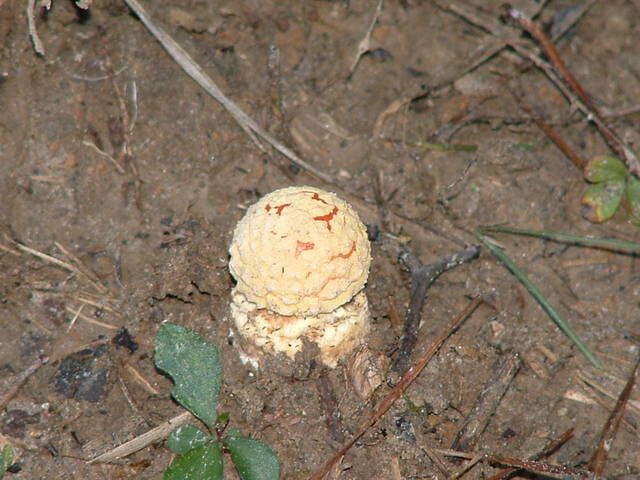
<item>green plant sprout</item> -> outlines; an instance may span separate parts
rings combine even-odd
[[[4,477],[4,475],[7,470],[12,464],[14,459],[14,455],[12,447],[9,445],[5,445],[0,451],[0,480]]]
[[[272,449],[257,440],[242,436],[238,430],[232,429],[224,436],[229,419],[228,414],[217,415],[216,410],[222,379],[222,370],[217,348],[211,345],[199,334],[172,323],[165,323],[160,328],[155,340],[155,363],[158,369],[170,376],[175,384],[172,393],[173,398],[207,426],[208,432],[188,424],[179,426],[170,433],[167,443],[168,448],[179,455],[164,473],[164,480],[223,480],[223,454],[228,453],[242,480],[277,480],[280,475],[280,464]]]
[[[587,188],[580,202],[585,206],[584,216],[590,221],[600,223],[610,219],[616,212],[624,199],[634,222],[640,225],[640,180],[628,172],[622,161],[616,157],[605,155],[595,157],[589,161],[584,169],[584,175],[586,180],[592,184]]]

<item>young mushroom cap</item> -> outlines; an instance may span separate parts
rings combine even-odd
[[[250,207],[235,229],[230,251],[230,271],[238,283],[232,293],[230,310],[237,330],[241,337],[239,347],[245,360],[259,365],[260,351],[282,352],[292,359],[302,348],[305,340],[319,345],[321,361],[331,367],[363,342],[370,328],[368,302],[363,289],[368,277],[370,262],[370,246],[365,228],[355,211],[345,202],[332,193],[306,186],[284,188],[270,193]]]
[[[330,312],[347,302],[365,286],[371,259],[366,229],[351,206],[332,193],[306,186],[284,188],[270,193],[250,207],[236,227],[230,249],[230,270],[237,282],[236,290],[260,308],[265,308],[282,315],[313,315]]]

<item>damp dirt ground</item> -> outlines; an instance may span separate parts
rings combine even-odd
[[[489,31],[496,27],[545,60],[535,40],[501,21],[501,1],[446,2],[403,0],[385,2],[370,35],[368,49],[353,68],[355,56],[377,10],[375,1],[145,1],[151,16],[191,54],[221,89],[261,126],[334,181],[323,182],[267,147],[261,151],[224,108],[187,77],[125,4],[115,0],[96,1],[84,12],[67,0],[55,0],[49,13],[36,8],[35,23],[45,54],[36,54],[28,34],[25,1],[0,0],[0,399],[10,392],[0,414],[0,432],[21,453],[6,479],[159,479],[173,457],[161,440],[111,464],[85,462],[183,412],[170,397],[171,381],[153,368],[153,340],[162,322],[174,322],[199,332],[220,349],[225,374],[219,409],[230,414],[231,426],[272,446],[282,463],[282,479],[308,479],[366,419],[389,391],[387,366],[398,355],[412,278],[398,259],[398,249],[409,249],[427,265],[478,241],[469,233],[483,225],[498,224],[577,235],[639,240],[639,231],[622,209],[609,221],[598,225],[585,220],[579,203],[586,185],[581,172],[552,144],[515,100],[514,91],[585,160],[612,152],[599,133],[532,62],[509,48],[499,49],[469,72],[469,67],[502,40]],[[499,260],[484,248],[478,258],[441,275],[428,290],[412,362],[418,358],[476,294],[486,299],[445,344],[402,398],[350,449],[332,479],[413,479],[446,478],[426,452],[451,447],[484,391],[500,380],[499,365],[508,357],[519,365],[496,405],[464,446],[467,451],[525,459],[571,428],[574,436],[544,462],[586,469],[608,418],[639,355],[640,266],[635,255],[495,233],[493,237],[527,274],[605,366],[605,372],[594,368]],[[240,361],[229,331],[228,307],[233,281],[228,272],[228,248],[234,226],[249,206],[271,190],[292,185],[313,185],[349,198],[370,231],[373,260],[367,288],[373,326],[367,345],[385,381],[366,399],[356,393],[342,363],[332,371],[307,358],[287,374],[274,368],[255,371]],[[592,4],[556,42],[559,53],[624,141],[637,152],[640,148],[640,2],[614,0]],[[640,479],[640,392],[635,389],[608,453],[604,476],[615,479]],[[536,19],[550,32],[581,7],[575,2],[548,1]],[[462,478],[489,478],[499,467],[482,461]],[[19,376],[45,356],[49,360],[19,385]],[[512,4],[526,13],[540,9],[540,3],[522,0]],[[440,453],[445,468],[453,473],[464,465]],[[484,25],[472,24],[460,9],[473,13]],[[72,272],[43,254],[75,266]]]

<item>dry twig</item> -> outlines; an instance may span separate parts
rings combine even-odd
[[[132,375],[135,380],[152,395],[160,395],[160,392],[153,387],[150,382],[139,373],[137,369],[128,363],[126,366],[127,369]]]
[[[422,316],[422,312],[428,288],[444,272],[476,258],[479,254],[480,249],[476,246],[472,246],[464,250],[447,256],[438,261],[426,266],[422,264],[420,260],[413,252],[406,250],[400,255],[400,259],[411,272],[411,291],[409,307],[406,314],[402,339],[398,354],[391,369],[399,374],[404,374],[409,365],[409,359],[417,341],[417,335]]]
[[[636,374],[640,365],[640,356],[632,370],[628,380],[617,401],[615,406],[602,430],[598,445],[591,458],[589,463],[589,467],[597,476],[601,475],[604,469],[609,451],[614,440],[618,430],[625,411],[625,409],[635,383]]]
[[[7,404],[17,393],[21,387],[42,365],[46,364],[49,360],[46,356],[37,360],[22,372],[9,379],[9,381],[12,385],[5,389],[5,393],[0,399],[0,412],[2,412]]]
[[[55,257],[45,254],[18,242],[15,243],[18,249],[24,252],[28,253],[53,264],[63,268],[73,273],[79,277],[84,278],[89,283],[98,291],[105,293],[107,291],[106,287],[97,282],[86,273],[81,270],[77,267],[67,262],[62,261]]]
[[[543,47],[547,55],[552,61],[554,66],[541,58],[538,51],[523,44],[522,40],[492,18],[481,18],[465,5],[454,3],[443,4],[440,0],[435,1],[442,9],[451,11],[467,21],[488,31],[502,42],[498,51],[508,45],[521,56],[529,60],[546,74],[567,99],[572,107],[583,112],[589,121],[593,121],[609,145],[625,162],[630,171],[637,175],[640,175],[640,165],[636,156],[624,143],[617,134],[606,123],[599,109],[587,94],[563,62],[551,40],[545,35],[536,23],[532,21],[523,13],[514,9],[508,9],[506,16],[535,37]],[[561,36],[575,21],[566,25],[556,33],[555,38]]]
[[[362,40],[359,42],[354,60],[353,61],[349,70],[348,78],[353,74],[361,58],[365,53],[369,51],[370,47],[370,41],[372,32],[379,17],[382,10],[383,0],[379,0],[371,21],[369,26]]]
[[[329,377],[327,369],[323,369],[316,383],[318,391],[320,395],[321,403],[321,407],[324,413],[328,430],[331,437],[336,443],[344,443],[344,438],[343,429],[338,401],[333,386]]]
[[[471,411],[465,419],[452,444],[452,449],[459,450],[464,450],[471,449],[480,435],[485,429],[503,397],[520,368],[522,362],[517,352],[512,352],[498,359],[494,368],[494,375],[486,382]]]
[[[124,168],[109,154],[101,149],[96,145],[92,142],[87,140],[82,140],[83,145],[87,146],[93,149],[97,153],[102,156],[106,158],[113,164],[116,169],[120,174],[124,174],[125,172]]]
[[[83,264],[79,258],[66,249],[58,242],[54,242],[55,246],[63,252],[69,259],[73,261],[82,275],[89,279],[96,290],[97,290],[103,293],[107,292],[108,290],[105,286],[100,283],[100,279],[89,269]]]
[[[521,109],[525,111],[533,120],[537,125],[567,158],[576,166],[583,170],[587,163],[550,127],[524,100],[522,96],[516,93],[512,89],[511,93],[516,99]]]
[[[478,459],[495,464],[503,465],[533,473],[536,473],[564,480],[606,480],[601,477],[596,476],[591,472],[586,470],[570,467],[529,460],[524,460],[496,455],[488,454],[478,454],[449,449],[438,449],[437,451],[443,455],[471,460],[472,462],[477,463]]]
[[[42,43],[40,39],[36,28],[35,21],[35,4],[37,0],[27,0],[27,11],[26,11],[28,26],[29,35],[33,43],[33,46],[36,53],[42,56],[45,56],[45,51]]]
[[[552,454],[571,438],[573,434],[573,429],[569,429],[557,438],[552,440],[551,442],[546,445],[542,451],[528,458],[528,460],[539,460]],[[518,472],[518,468],[508,468],[489,478],[488,480],[505,480]]]
[[[66,310],[71,313],[78,318],[92,324],[109,329],[116,330],[120,327],[106,322],[101,321],[97,319],[82,313],[81,312],[83,305],[77,310],[75,310],[70,307],[65,307]]]

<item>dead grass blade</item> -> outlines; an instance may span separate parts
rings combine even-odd
[[[19,250],[28,253],[48,262],[65,269],[73,273],[79,277],[82,278],[94,287],[98,291],[102,293],[107,293],[107,288],[76,266],[70,263],[61,260],[55,257],[48,255],[18,242],[14,242]],[[66,252],[65,250],[61,248],[62,252]]]
[[[155,442],[164,438],[176,427],[196,419],[190,412],[186,411],[179,415],[121,445],[110,450],[88,461],[91,464],[101,462],[106,463],[131,454]]]

